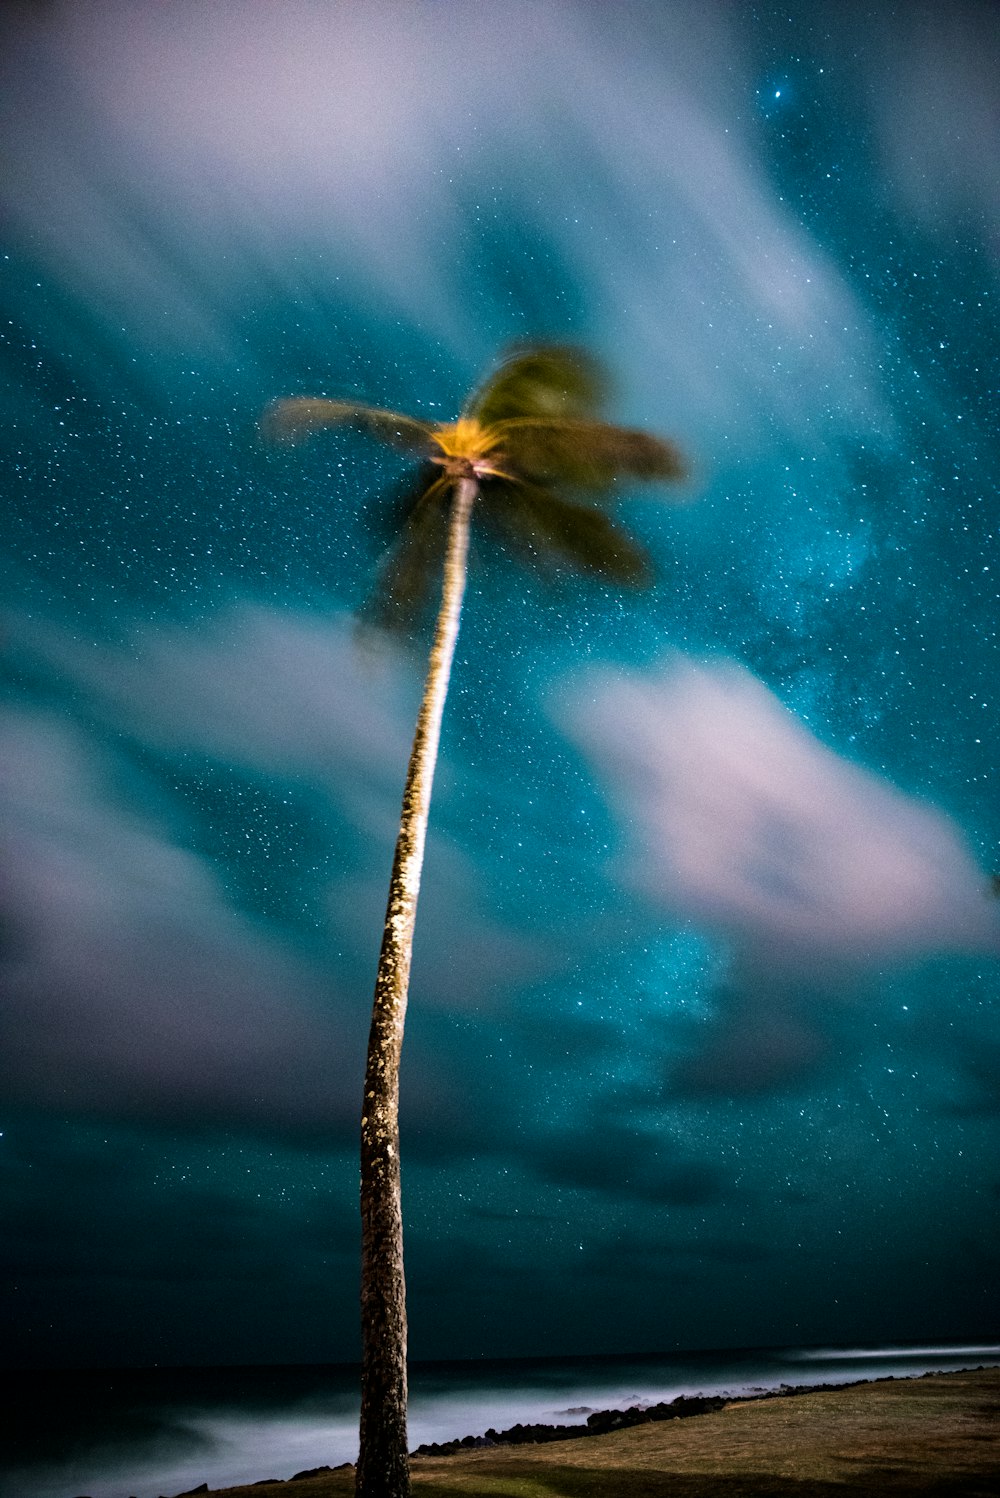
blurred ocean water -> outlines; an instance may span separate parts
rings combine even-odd
[[[206,1481],[212,1489],[270,1478],[286,1479],[304,1469],[354,1460],[357,1444],[357,1369],[350,1365],[38,1372],[18,1375],[7,1396],[13,1432],[0,1471],[0,1498],[150,1498],[183,1492]],[[657,1403],[683,1394],[722,1393],[737,1396],[779,1387],[850,1382],[1000,1364],[1000,1343],[982,1345],[744,1349],[634,1357],[566,1358],[415,1364],[411,1370],[410,1447],[530,1422],[583,1424],[593,1410]]]

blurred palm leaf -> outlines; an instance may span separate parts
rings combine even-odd
[[[423,491],[411,510],[402,530],[383,562],[371,592],[360,611],[361,622],[393,633],[406,630],[425,616],[440,575],[447,533],[448,513],[446,501],[450,490],[447,480],[439,475]]]
[[[550,489],[525,483],[508,484],[500,480],[483,486],[481,501],[484,516],[503,532],[521,554],[527,553],[542,566],[562,565],[633,588],[647,585],[653,577],[652,563],[646,551],[601,509],[561,497]]]
[[[317,398],[298,397],[276,400],[265,411],[261,423],[264,436],[268,439],[293,443],[304,440],[315,432],[332,426],[350,425],[411,454],[417,453],[429,456],[433,448],[432,436],[434,429],[432,425],[398,413],[358,404]]]
[[[377,504],[372,507],[371,514],[372,530],[377,540],[387,547],[393,547],[401,540],[404,529],[431,487],[442,478],[441,467],[428,463],[423,463],[415,470],[411,467],[395,485],[391,486],[380,496]]]
[[[553,419],[584,418],[596,415],[605,397],[605,382],[599,365],[582,350],[559,345],[512,349],[495,373],[470,397],[465,413],[487,427],[514,418],[536,417]]]
[[[594,421],[552,421],[535,418],[513,418],[497,424],[507,469],[530,480],[596,490],[611,487],[619,475],[646,480],[680,480],[687,470],[678,448],[672,443],[643,432]]]

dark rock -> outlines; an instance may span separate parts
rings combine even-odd
[[[294,1481],[306,1479],[329,1472],[333,1469],[327,1464],[311,1469],[306,1469],[295,1474],[287,1481]]]
[[[678,1412],[669,1404],[661,1401],[655,1405],[649,1407],[647,1411],[648,1418],[652,1421],[662,1421],[677,1418]]]
[[[698,1415],[712,1412],[722,1408],[730,1401],[722,1396],[682,1396],[677,1397],[672,1403],[672,1407],[676,1415],[682,1417]]]
[[[669,1404],[663,1403],[648,1407],[636,1405],[624,1410],[590,1411],[585,1425],[517,1424],[503,1431],[490,1427],[482,1437],[469,1436],[441,1443],[423,1443],[411,1455],[415,1457],[451,1455],[463,1450],[494,1446],[512,1446],[575,1439],[650,1422],[705,1414],[722,1408],[731,1401],[723,1396],[692,1396],[680,1395]],[[580,1407],[575,1413],[583,1413],[586,1407]]]
[[[662,1405],[650,1408],[634,1406],[624,1411],[618,1410],[599,1411],[588,1416],[585,1434],[598,1434],[621,1428],[634,1426],[657,1419],[672,1418],[681,1412]],[[664,1413],[653,1413],[657,1408]]]
[[[176,1498],[192,1498],[192,1495],[205,1493],[209,1492],[208,1484],[205,1482],[196,1487],[177,1495]]]
[[[620,1427],[623,1423],[624,1417],[621,1411],[612,1410],[596,1411],[588,1417],[586,1422],[589,1433],[594,1434],[604,1433]]]

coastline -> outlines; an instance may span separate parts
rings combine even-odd
[[[669,1404],[643,1409],[594,1411],[584,1427],[519,1426],[484,1437],[462,1437],[413,1455],[413,1488],[433,1498],[446,1493],[557,1493],[563,1498],[594,1494],[706,1498],[785,1494],[792,1498],[851,1498],[879,1492],[986,1498],[1000,1490],[1000,1369],[982,1367],[959,1372],[884,1377],[831,1384],[790,1385],[748,1396],[681,1396]],[[284,1480],[264,1478],[243,1487],[186,1490],[228,1498],[340,1498],[353,1492],[353,1465],[311,1469]]]
[[[723,1409],[725,1405],[777,1398],[786,1398],[809,1393],[829,1392],[879,1380],[857,1379],[840,1382],[827,1382],[798,1385],[782,1384],[774,1389],[763,1389],[744,1395],[702,1394],[682,1394],[669,1401],[590,1411],[584,1424],[567,1425],[546,1423],[518,1424],[499,1432],[490,1427],[482,1437],[469,1435],[444,1442],[423,1443],[410,1453],[411,1457],[456,1455],[463,1451],[586,1438],[648,1423],[696,1417]]]

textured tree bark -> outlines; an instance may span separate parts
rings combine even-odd
[[[427,674],[408,767],[374,996],[361,1123],[362,1284],[361,1307],[363,1356],[360,1437],[356,1484],[357,1498],[408,1498],[410,1487],[406,1418],[407,1396],[407,1335],[403,1255],[398,1115],[399,1065],[407,1002],[413,934],[431,793],[443,712],[459,625],[466,576],[470,517],[477,490],[474,477],[458,479],[452,503],[441,600]]]

